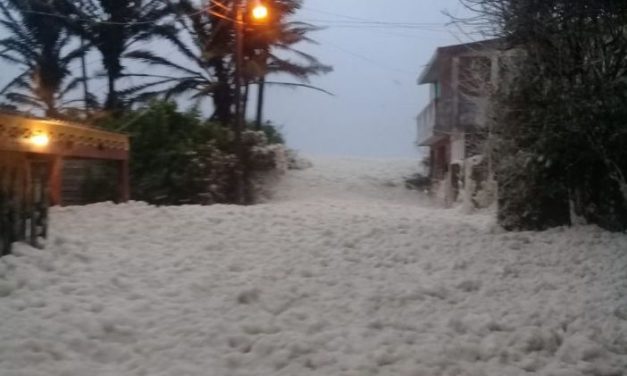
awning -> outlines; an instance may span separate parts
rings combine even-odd
[[[88,126],[57,120],[47,119],[14,114],[0,113],[0,151],[8,151],[47,154],[68,157],[110,160],[128,160],[130,147],[129,136],[125,134],[112,132]]]

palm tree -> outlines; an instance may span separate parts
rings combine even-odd
[[[329,94],[325,91],[309,85],[309,78],[312,76],[332,72],[332,67],[323,64],[313,56],[293,47],[303,42],[316,43],[307,35],[321,29],[305,22],[283,22],[285,17],[294,13],[301,7],[301,1],[275,1],[275,8],[279,9],[283,8],[281,21],[271,23],[270,25],[251,30],[245,39],[251,42],[248,49],[249,57],[248,61],[252,64],[253,80],[257,80],[258,88],[257,120],[256,122],[257,128],[261,128],[264,96],[266,84],[286,86],[303,87],[322,91]],[[267,82],[266,77],[271,74],[281,74],[288,74],[302,83]],[[300,61],[284,57],[285,52],[289,55],[296,56]]]
[[[203,5],[200,9],[189,0],[181,0],[178,5],[182,16],[179,21],[193,41],[193,46],[183,51],[190,64],[182,66],[163,59],[146,50],[139,50],[128,53],[127,57],[140,60],[151,65],[169,68],[174,74],[159,76],[161,87],[151,86],[151,91],[145,91],[137,98],[148,99],[162,94],[167,98],[191,93],[191,99],[201,100],[211,96],[214,104],[214,113],[211,119],[226,125],[232,124],[235,98],[234,91],[234,25],[228,13],[227,1],[217,2],[215,7]],[[300,8],[301,0],[275,0],[271,5],[278,16],[271,24],[257,28],[253,27],[246,30],[245,61],[244,71],[245,79],[248,84],[255,83],[268,74],[277,73],[286,73],[302,81],[301,83],[270,83],[293,86],[301,86],[318,89],[308,84],[309,76],[329,72],[331,68],[319,62],[316,58],[295,49],[294,45],[304,41],[311,41],[306,34],[318,29],[314,26],[298,22],[284,22],[285,18]],[[299,61],[282,57],[277,52],[282,50],[295,54],[304,61]]]
[[[92,45],[100,52],[108,86],[107,97],[105,103],[105,110],[118,110],[124,107],[125,96],[133,91],[118,91],[117,81],[126,76],[123,61],[124,56],[134,44],[160,38],[168,40],[181,48],[185,48],[178,39],[178,31],[173,22],[168,22],[174,11],[170,3],[162,0],[59,0],[63,2],[63,12],[71,16],[67,22],[68,27],[75,33]]]
[[[22,68],[21,72],[6,85],[0,92],[9,101],[15,104],[43,110],[47,116],[61,117],[61,107],[68,104],[62,99],[82,82],[82,78],[77,78],[64,85],[65,81],[70,75],[70,64],[85,54],[87,46],[71,48],[71,37],[56,17],[49,15],[55,13],[54,5],[51,1],[37,0],[10,0],[0,3],[0,24],[10,35],[0,41],[0,59]]]

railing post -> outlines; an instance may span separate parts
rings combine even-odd
[[[62,185],[63,157],[56,155],[52,157],[52,164],[51,168],[49,181],[50,189],[50,202],[52,206],[62,205]]]
[[[125,203],[129,201],[130,197],[130,180],[129,176],[130,172],[129,167],[129,159],[125,159],[118,162],[118,187],[119,197],[118,199],[120,203]]]

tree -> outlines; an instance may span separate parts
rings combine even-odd
[[[9,32],[9,36],[0,41],[0,46],[4,49],[0,54],[0,58],[9,63],[18,65],[22,69],[18,76],[12,79],[0,92],[12,103],[29,106],[45,111],[47,116],[61,117],[61,107],[69,103],[62,101],[64,97],[82,82],[82,78],[77,78],[63,85],[70,75],[70,65],[77,59],[85,54],[87,47],[72,47],[70,35],[56,17],[49,15],[55,13],[54,2],[39,0],[10,0],[0,3],[0,10],[2,17],[0,24]]]
[[[179,21],[192,40],[192,46],[188,49],[181,50],[191,64],[183,66],[165,60],[146,50],[130,52],[127,56],[155,66],[170,68],[175,74],[168,76],[159,76],[164,87],[157,89],[151,86],[151,91],[144,91],[139,98],[146,99],[162,94],[167,98],[191,93],[192,99],[201,100],[211,95],[214,107],[212,119],[225,125],[230,125],[233,121],[235,96],[234,91],[234,24],[230,16],[229,1],[210,3],[207,12],[187,0],[180,0],[179,9],[183,16]],[[255,26],[249,19],[246,23],[244,54],[244,73],[247,86],[272,73],[285,73],[300,80],[303,84],[275,83],[285,85],[313,87],[307,84],[309,76],[329,72],[332,68],[321,63],[314,57],[296,49],[295,45],[304,41],[313,42],[307,37],[310,32],[317,30],[314,26],[297,22],[285,22],[286,18],[297,11],[301,5],[301,0],[277,0],[269,4],[276,18],[264,25]],[[279,51],[287,52],[300,57],[301,61],[284,57]]]
[[[134,90],[119,91],[116,84],[119,79],[127,77],[123,63],[123,59],[132,46],[139,42],[147,42],[157,38],[168,40],[177,46],[183,47],[178,38],[177,30],[172,21],[174,11],[169,2],[158,0],[61,0],[63,4],[57,8],[65,15],[70,15],[70,18],[63,18],[68,28],[95,47],[101,54],[103,67],[105,67],[108,90],[105,106],[105,110],[118,110],[124,107],[125,96],[133,94]]]
[[[505,227],[513,229],[540,229],[570,223],[570,208],[591,222],[612,230],[627,230],[627,152],[624,146],[627,142],[627,110],[624,105],[627,101],[627,5],[624,1],[604,0],[463,0],[480,15],[470,22],[504,38],[522,52],[512,73],[511,82],[498,94],[495,132],[499,138],[496,153],[500,200],[499,219]]]
[[[146,107],[133,111],[127,111],[120,117],[112,117],[101,119],[98,125],[110,129],[116,129],[122,123],[128,124],[126,129],[132,136],[131,159],[131,179],[133,199],[161,205],[232,203],[237,202],[234,185],[241,166],[232,150],[233,142],[233,135],[231,130],[213,122],[203,120],[197,110],[180,111],[175,103],[154,101]],[[253,171],[264,172],[274,168],[274,155],[266,155],[270,149],[269,145],[282,143],[282,136],[274,127],[267,127],[264,132],[247,132],[245,146],[254,157]]]

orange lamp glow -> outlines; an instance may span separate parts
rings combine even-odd
[[[30,139],[30,143],[38,147],[44,147],[48,145],[50,140],[49,141],[49,137],[45,134],[35,134],[37,135],[33,135]]]
[[[252,15],[255,20],[261,21],[267,19],[269,15],[269,11],[267,7],[260,2],[257,2],[255,6],[253,7],[252,11]]]

